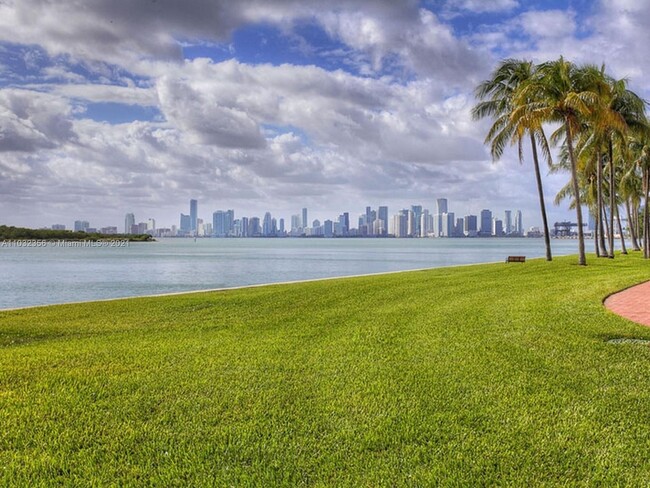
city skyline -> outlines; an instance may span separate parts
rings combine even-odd
[[[489,209],[482,209],[479,215],[469,214],[461,215],[449,210],[448,198],[437,198],[435,213],[420,205],[413,205],[399,210],[391,215],[388,206],[378,206],[375,210],[370,206],[365,206],[365,212],[358,215],[356,228],[354,218],[350,218],[350,212],[345,212],[322,221],[318,219],[308,221],[308,208],[303,207],[299,213],[292,214],[289,220],[279,216],[274,217],[270,211],[265,211],[263,219],[255,215],[243,215],[237,219],[235,209],[215,210],[212,214],[212,220],[199,217],[197,199],[191,199],[189,203],[190,214],[181,213],[178,224],[158,226],[153,218],[137,223],[134,212],[126,213],[124,219],[124,234],[150,234],[157,237],[441,237],[477,237],[540,236],[540,229],[534,225],[526,229],[522,222],[522,210],[516,210],[513,222],[511,209],[503,210],[503,219]],[[112,226],[98,228],[90,227],[89,221],[75,220],[73,230],[109,234],[118,234],[118,227]],[[53,223],[51,229],[65,230],[66,225]]]
[[[177,209],[191,197],[219,209],[227,205],[263,215],[265,208],[287,215],[304,206],[330,214],[339,207],[354,209],[363,202],[394,208],[415,200],[432,209],[431,198],[443,193],[455,202],[459,213],[479,212],[482,207],[496,208],[520,207],[533,225],[540,225],[530,157],[520,166],[515,149],[509,148],[501,161],[493,163],[483,141],[489,121],[473,122],[470,111],[476,101],[472,91],[504,57],[524,58],[539,62],[563,56],[576,62],[608,63],[607,70],[618,78],[630,78],[630,88],[646,99],[650,98],[650,60],[645,54],[650,4],[620,0],[496,1],[337,1],[327,4],[304,1],[231,2],[189,2],[180,14],[172,2],[132,4],[98,0],[78,9],[76,2],[26,0],[0,3],[0,222],[10,225],[45,226],[84,211],[98,226],[118,224],[127,211],[171,222]],[[543,176],[549,204],[569,177],[564,173]],[[565,203],[559,208],[549,205],[550,220],[566,220],[571,214]],[[66,36],[56,27],[66,25]]]

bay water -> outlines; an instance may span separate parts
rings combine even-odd
[[[69,247],[53,242],[41,247],[0,247],[0,309],[50,304],[220,288],[417,269],[502,261],[509,255],[523,255],[529,258],[545,256],[543,238],[415,239],[352,239],[266,238],[232,239],[201,238],[197,239],[169,238],[146,243],[129,243],[123,246]],[[577,254],[577,240],[552,240],[554,255]]]

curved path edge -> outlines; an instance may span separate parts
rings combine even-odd
[[[604,301],[605,307],[614,313],[625,318],[643,325],[650,327],[650,280],[615,293],[607,297]]]

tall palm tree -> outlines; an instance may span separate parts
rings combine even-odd
[[[643,244],[644,258],[650,258],[650,207],[649,203],[650,195],[650,136],[647,132],[634,137],[631,141],[630,146],[635,159],[635,165],[640,169],[642,177],[642,192],[644,201],[643,224]]]
[[[535,67],[532,62],[513,59],[507,59],[500,64],[492,74],[491,78],[481,83],[476,90],[476,97],[481,101],[473,108],[472,113],[474,119],[480,119],[486,117],[492,117],[494,121],[485,139],[485,143],[490,145],[493,162],[501,158],[505,148],[509,144],[517,144],[519,161],[523,162],[523,139],[527,134],[531,144],[533,160],[544,233],[546,250],[546,259],[551,262],[552,258],[550,237],[539,162],[538,145],[545,159],[550,164],[551,160],[550,151],[541,123],[534,121],[529,122],[523,119],[513,123],[512,114],[516,107],[514,100],[520,89],[534,77]]]
[[[610,219],[609,223],[611,232],[609,238],[610,258],[614,258],[614,218],[618,218],[617,190],[618,186],[617,181],[616,161],[624,157],[627,147],[627,135],[630,130],[635,131],[642,130],[645,124],[645,102],[633,92],[627,88],[627,79],[616,80],[605,75],[603,66],[601,73],[605,83],[603,91],[599,93],[601,102],[598,108],[594,113],[594,117],[599,121],[599,128],[607,140],[608,150],[609,193]],[[615,155],[615,148],[618,148],[619,155]],[[622,241],[622,249],[625,249],[624,241]]]
[[[592,66],[579,67],[561,57],[559,60],[544,63],[538,66],[535,76],[517,95],[515,101],[516,108],[512,115],[515,121],[524,120],[526,124],[541,124],[547,122],[561,124],[558,134],[562,134],[566,143],[571,165],[571,182],[574,193],[579,245],[578,265],[586,265],[581,195],[579,186],[577,162],[574,145],[575,140],[582,128],[583,121],[593,114],[599,102],[599,96],[594,86],[598,84],[598,79],[594,78]]]

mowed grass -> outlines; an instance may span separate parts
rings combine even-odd
[[[624,337],[650,339],[650,330],[605,311],[601,301],[607,294],[650,278],[650,264],[635,254],[611,260],[591,258],[588,268],[577,267],[575,256],[520,264],[495,264],[197,294],[58,306],[0,313],[0,486],[202,486],[331,486],[650,485],[650,347],[637,344],[608,344],[607,339]]]

